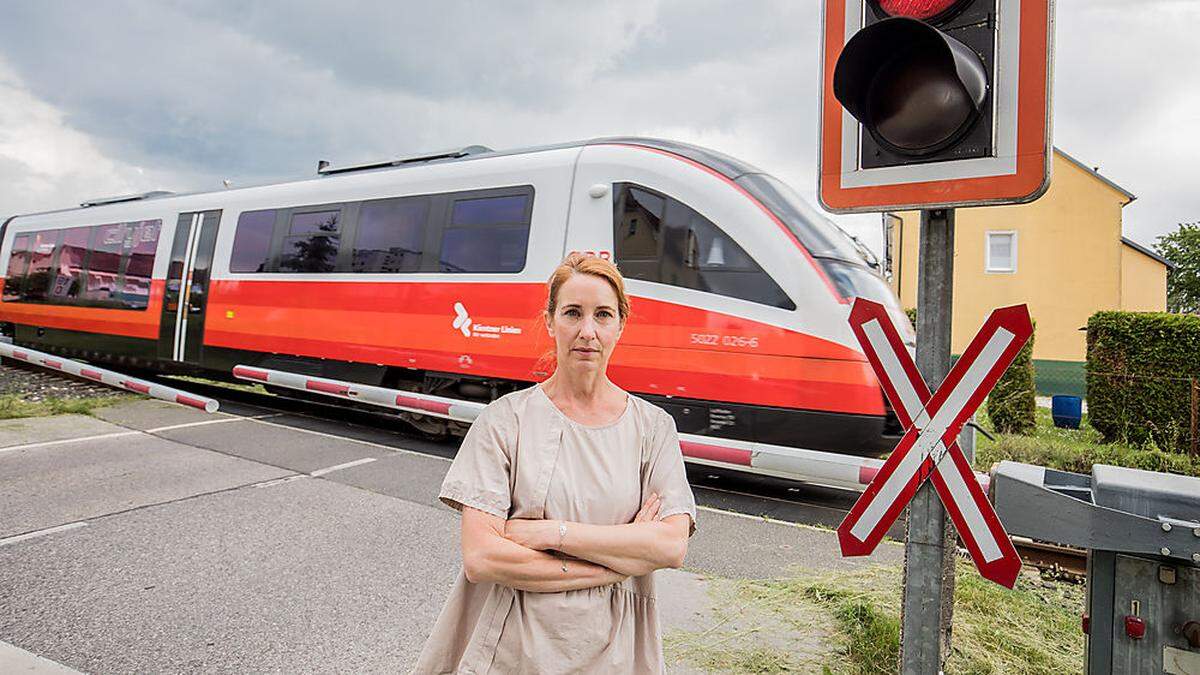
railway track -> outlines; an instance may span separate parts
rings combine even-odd
[[[765,515],[776,519],[832,528],[837,526],[857,497],[856,493],[820,486],[796,485],[788,481],[705,467],[694,467],[688,472],[693,488],[707,502],[751,515]],[[432,439],[414,430],[393,414],[369,407],[345,402],[327,403],[318,399],[255,391],[248,388],[172,378],[158,378],[164,383],[225,402],[382,429],[396,436],[396,442],[418,441],[423,447],[443,446],[434,451],[439,455],[452,457],[457,443],[451,439]],[[1014,543],[1024,563],[1056,578],[1080,582],[1086,574],[1086,555],[1084,550],[1014,537]],[[53,390],[72,388],[86,396],[108,395],[114,390],[68,376],[46,371],[27,364],[6,360],[0,366],[0,382],[14,380]],[[903,525],[898,523],[889,534],[896,539],[903,538]],[[960,549],[960,555],[967,556],[966,549]]]

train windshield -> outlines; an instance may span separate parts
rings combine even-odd
[[[895,294],[882,277],[871,268],[877,262],[872,254],[813,208],[784,183],[766,173],[748,173],[737,178],[737,182],[777,216],[810,252],[844,298],[863,297],[883,304],[888,310],[905,341],[911,344],[915,336],[912,327]]]
[[[736,181],[780,219],[814,257],[867,262],[849,237],[819,213],[782,181],[763,173],[741,175]]]

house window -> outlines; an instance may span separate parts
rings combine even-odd
[[[1017,268],[1017,233],[1013,231],[989,231],[986,238],[985,269],[986,273],[1015,273]]]

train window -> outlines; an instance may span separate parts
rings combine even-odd
[[[624,191],[623,200],[618,206],[619,211],[614,241],[617,256],[619,260],[631,261],[636,260],[655,260],[660,256],[661,224],[665,207],[665,199],[658,195],[628,185]]]
[[[148,306],[151,273],[160,230],[160,220],[67,228],[30,233],[16,237],[13,249],[23,251],[16,259],[10,257],[9,274],[12,278],[24,268],[25,283],[6,281],[4,300],[16,300],[130,309],[144,309]]]
[[[483,273],[502,272],[518,272],[524,269],[528,239],[528,226],[507,226],[491,228],[449,228],[444,231],[439,264],[441,272]]]
[[[243,212],[239,217],[232,247],[230,271],[235,273],[262,272],[266,270],[276,214],[275,210]]]
[[[506,223],[519,223],[524,219],[528,198],[527,194],[499,197],[457,200],[454,205],[451,225],[488,225]]]
[[[427,197],[414,197],[364,202],[360,209],[351,265],[354,272],[374,272],[383,273],[416,272],[420,267],[430,202]]]
[[[627,277],[679,286],[791,310],[795,309],[795,304],[778,285],[746,252],[736,241],[711,221],[680,201],[654,193],[633,184],[618,184],[614,192],[614,240],[618,264]]]
[[[30,255],[28,249],[29,243],[32,238],[30,234],[20,234],[15,236],[8,263],[3,292],[3,301],[15,301],[21,299],[21,293],[27,270]]]
[[[95,226],[90,252],[86,286],[83,297],[87,300],[105,304],[119,297],[118,279],[120,272],[121,257],[124,250],[128,227],[125,223],[112,224]]]
[[[49,295],[57,302],[66,302],[81,295],[85,281],[85,266],[92,227],[85,226],[65,229],[57,260],[57,272]]]
[[[29,301],[40,301],[45,300],[49,292],[53,276],[52,263],[53,252],[61,234],[61,230],[50,230],[35,233],[29,250],[30,256],[22,299]]]
[[[288,235],[284,237],[279,266],[279,272],[325,273],[334,271],[340,242],[340,211],[334,210],[295,213],[292,217]]]
[[[443,272],[478,273],[520,272],[525,266],[530,224],[531,191],[524,194],[474,198],[459,198],[453,201],[450,220],[442,233],[438,269]]]
[[[832,259],[820,259],[823,269],[828,273],[841,295],[847,298],[863,297],[878,302],[896,310],[901,309],[896,296],[885,281],[866,266]]]
[[[126,264],[120,294],[121,303],[127,308],[142,309],[148,306],[152,271],[161,227],[161,220],[135,222],[129,224],[128,258]]]

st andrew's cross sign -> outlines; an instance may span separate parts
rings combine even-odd
[[[889,317],[886,307],[859,297],[851,310],[850,323],[906,434],[837,530],[843,556],[869,555],[927,477],[931,479],[938,494],[982,576],[1008,588],[1013,586],[1021,568],[1019,556],[956,441],[961,429],[983,401],[1033,332],[1026,305],[995,309],[932,396]]]

